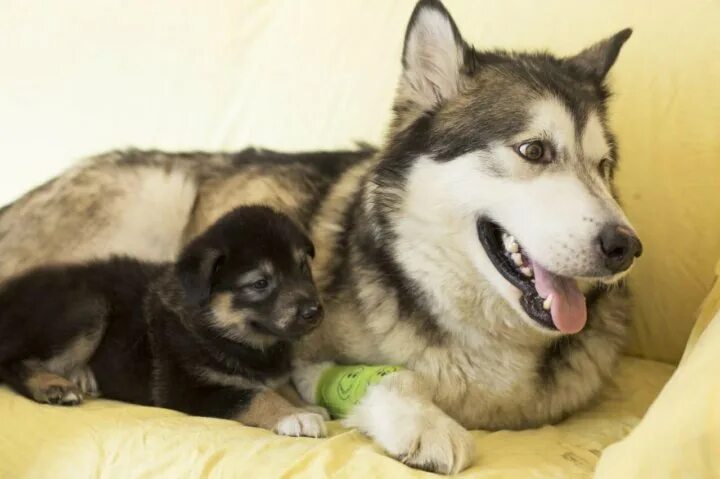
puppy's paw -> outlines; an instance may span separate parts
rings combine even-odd
[[[320,406],[312,405],[306,405],[301,407],[306,411],[320,415],[326,422],[332,419],[326,408]]]
[[[315,394],[316,394],[318,383],[322,375],[326,370],[335,364],[331,362],[326,362],[314,363],[303,361],[297,361],[293,364],[292,381],[296,389],[304,401],[311,404],[316,402]]]
[[[281,435],[297,437],[302,436],[306,437],[319,438],[327,436],[327,432],[323,417],[319,414],[311,412],[299,411],[280,419],[273,429],[274,432]]]
[[[75,369],[69,375],[69,380],[75,384],[80,389],[84,396],[89,397],[98,397],[100,393],[95,376],[90,367],[86,365],[86,366]]]
[[[49,381],[36,388],[32,391],[34,399],[39,402],[56,405],[73,406],[82,403],[83,399],[83,395],[79,388],[74,384],[62,378],[58,378],[57,380]]]

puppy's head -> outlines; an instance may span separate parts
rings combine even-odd
[[[272,344],[279,339],[294,339],[314,329],[322,319],[323,311],[312,276],[309,262],[314,255],[313,243],[288,217],[269,208],[260,206],[239,207],[227,214],[189,244],[183,251],[177,264],[176,269],[188,303],[204,309],[206,314],[200,316],[206,325],[227,338],[260,347]]]

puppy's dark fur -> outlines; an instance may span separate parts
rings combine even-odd
[[[315,328],[323,315],[307,260],[314,254],[312,242],[286,217],[264,206],[241,207],[224,216],[185,248],[175,264],[149,263],[126,257],[35,269],[5,284],[0,291],[0,378],[20,393],[39,402],[76,405],[87,395],[101,394],[112,399],[171,408],[197,415],[232,418],[269,428],[294,409],[271,391],[286,380],[289,371],[292,340]],[[269,401],[270,405],[258,405],[257,401]]]

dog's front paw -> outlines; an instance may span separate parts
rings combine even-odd
[[[471,465],[475,456],[475,448],[471,434],[434,404],[425,398],[405,392],[394,390],[380,383],[370,389],[363,400],[353,410],[343,424],[356,427],[374,439],[390,454],[409,466],[427,471],[444,474],[453,474],[463,470]]]
[[[323,416],[313,412],[299,411],[280,419],[273,429],[274,432],[281,435],[297,437],[302,436],[306,437],[319,438],[327,436],[327,432]]]
[[[400,461],[412,467],[423,470],[443,474],[453,474],[461,471],[470,466],[474,459],[475,452],[474,444],[471,434],[456,422],[445,415],[443,419],[419,432],[418,436],[403,444],[396,444],[396,449],[393,453]]]

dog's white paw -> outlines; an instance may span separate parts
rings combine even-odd
[[[286,416],[280,419],[273,429],[275,433],[280,435],[297,437],[302,436],[316,438],[325,437],[327,432],[323,416],[317,413],[302,411]]]
[[[394,454],[399,460],[408,465],[415,468],[442,474],[452,474],[460,472],[472,464],[475,454],[474,442],[470,433],[449,417],[445,417],[431,426],[420,431],[415,439],[409,442],[395,444],[396,450]]]
[[[367,395],[355,408],[344,422],[347,425],[357,427],[378,442],[388,453],[409,466],[427,471],[444,474],[453,474],[463,470],[473,463],[475,455],[474,442],[470,433],[430,401],[424,398],[401,393],[380,384],[369,389]]]
[[[304,401],[313,404],[317,401],[315,397],[318,383],[323,373],[329,368],[334,366],[335,364],[331,362],[326,362],[314,363],[303,361],[297,361],[293,364],[292,381],[296,389]]]

